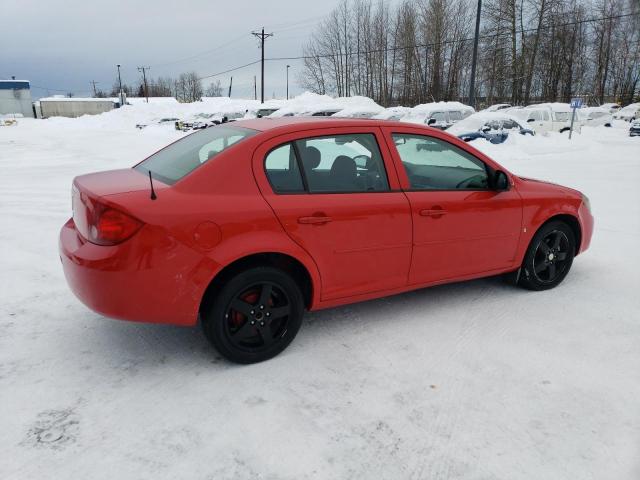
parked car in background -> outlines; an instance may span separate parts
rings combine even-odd
[[[489,112],[493,112],[509,108],[513,107],[511,106],[513,105],[506,103],[503,103],[499,104],[495,104],[488,107],[483,111]]]
[[[640,103],[633,103],[622,108],[615,113],[614,112],[613,118],[617,120],[632,121],[636,119],[640,119]]]
[[[640,119],[636,120],[634,120],[631,124],[629,134],[631,136],[640,136]]]
[[[398,121],[405,117],[411,111],[410,107],[397,106],[395,107],[390,107],[386,108],[371,118],[376,119]]]
[[[342,109],[338,108],[326,108],[328,109],[323,109],[311,110],[303,113],[302,116],[332,116],[337,113]]]
[[[443,130],[445,130],[457,122],[467,117],[476,111],[473,108],[458,102],[433,102],[435,103],[422,104],[412,108],[408,114],[400,120],[407,122],[422,124]]]
[[[256,117],[259,118],[266,117],[279,110],[279,107],[274,107],[272,108],[262,108],[258,109],[256,113]]]
[[[606,109],[609,113],[613,114],[620,110],[621,106],[619,104],[615,103],[605,103],[601,105],[600,104],[600,108]]]
[[[545,103],[528,106],[523,108],[511,108],[504,111],[518,118],[521,122],[526,123],[537,133],[553,132],[564,132],[569,130],[571,125],[572,110],[568,104],[562,103]],[[581,124],[579,116],[576,114],[574,125],[574,131],[581,131]]]
[[[493,112],[482,111],[471,115],[465,119],[457,123],[447,130],[447,132],[467,142],[477,139],[483,138],[495,144],[503,143],[508,137],[509,133],[518,133],[524,135],[534,135],[534,131],[520,122],[517,118],[501,111]]]
[[[608,108],[601,107],[584,107],[576,110],[577,113],[583,126],[599,126],[612,127],[613,117]]]
[[[548,290],[560,284],[568,274],[575,256],[589,248],[594,227],[588,199],[575,189],[516,176],[481,152],[453,136],[422,125],[376,120],[289,118],[246,120],[200,130],[158,151],[134,167],[75,177],[72,186],[72,217],[60,229],[59,252],[66,279],[79,300],[100,314],[125,320],[193,326],[200,322],[206,336],[224,357],[236,362],[251,363],[268,359],[283,351],[298,333],[305,310],[316,310],[380,297],[439,284],[503,274],[529,290]],[[542,314],[549,314],[543,309],[547,296],[540,298]]]

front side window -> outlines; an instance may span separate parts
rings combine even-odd
[[[152,155],[133,168],[146,174],[150,171],[153,177],[168,184],[172,184],[184,177],[201,165],[211,160],[217,155],[228,148],[257,133],[255,130],[239,127],[215,126],[193,133]]]
[[[461,111],[450,111],[449,113],[449,117],[451,121],[457,121],[462,120],[463,116]]]
[[[446,122],[446,116],[444,112],[434,112],[431,116],[430,118],[435,120],[437,123]]]
[[[348,192],[364,192],[387,191],[389,187],[382,157],[374,134],[348,134],[304,139],[295,142],[306,181],[309,193]]]
[[[432,137],[409,134],[393,134],[394,142],[410,182],[410,188],[416,190],[483,190],[488,189],[488,176],[485,164],[474,156],[449,143]]]
[[[533,119],[535,121],[542,121],[542,112],[539,110],[534,110],[530,113],[529,118],[529,119]]]

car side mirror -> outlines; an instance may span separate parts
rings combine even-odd
[[[487,126],[483,126],[481,130],[481,131],[486,133],[490,131],[491,131],[491,127]]]
[[[509,190],[510,186],[509,178],[505,172],[501,170],[494,171],[493,180],[493,186],[494,190],[500,192]]]
[[[530,117],[527,121],[527,123],[531,123],[535,121],[535,119],[531,118]]]
[[[427,125],[432,125],[436,124],[436,119],[434,118],[430,118],[427,123]]]

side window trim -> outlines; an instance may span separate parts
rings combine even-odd
[[[395,149],[396,154],[402,168],[409,183],[409,188],[401,188],[401,191],[406,192],[442,192],[471,191],[491,191],[490,185],[485,188],[464,188],[442,189],[435,188],[431,189],[423,188],[412,188],[410,178],[394,139],[394,135],[406,135],[418,137],[423,137],[427,139],[434,139],[452,146],[457,150],[460,150],[471,156],[483,165],[484,170],[487,175],[488,180],[493,176],[493,170],[490,165],[474,155],[444,139],[423,133],[407,132],[403,132],[392,130],[388,130],[387,133],[388,133],[392,144]]]
[[[294,155],[301,177],[303,185],[304,193],[308,194],[310,193],[307,176],[305,169],[303,167],[302,162],[297,143],[297,140],[291,140],[290,144],[293,149]]]
[[[274,195],[293,195],[306,194],[309,192],[306,188],[305,180],[303,172],[300,169],[300,164],[294,146],[294,141],[286,141],[276,145],[269,149],[264,156],[263,161],[262,159],[263,171],[268,183]],[[303,186],[303,191],[280,191],[277,189],[272,181],[267,168],[267,162],[269,155],[278,149],[287,145],[294,151],[294,155],[296,159],[296,164],[298,167]]]

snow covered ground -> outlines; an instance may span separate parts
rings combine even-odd
[[[577,258],[568,279],[556,290],[536,293],[511,287],[494,278],[438,287],[308,315],[297,339],[281,356],[261,364],[237,367],[220,359],[197,330],[105,320],[79,303],[66,286],[57,253],[58,230],[70,215],[70,187],[73,176],[90,171],[128,166],[181,135],[170,124],[135,130],[135,109],[79,119],[20,120],[18,127],[0,127],[0,477],[4,480],[50,479],[483,479],[623,480],[640,478],[640,138],[628,138],[628,123],[610,128],[585,128],[570,141],[563,135],[524,137],[512,134],[505,144],[474,143],[516,173],[562,183],[582,190],[590,197],[597,224],[591,250]]]

